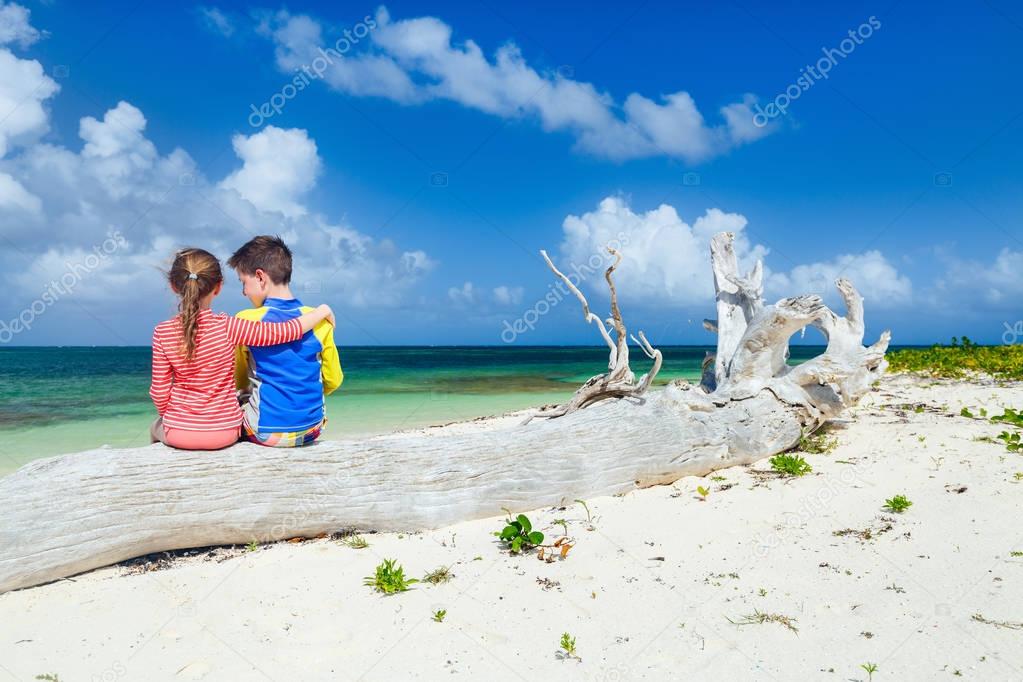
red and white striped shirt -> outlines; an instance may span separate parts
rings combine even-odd
[[[236,346],[264,346],[290,342],[303,337],[302,328],[298,318],[278,323],[268,323],[245,320],[203,309],[198,314],[195,351],[192,361],[187,361],[181,348],[183,338],[179,315],[161,323],[154,330],[152,345],[152,380],[150,394],[165,427],[194,431],[224,430],[240,426],[243,417],[235,394],[234,367]]]

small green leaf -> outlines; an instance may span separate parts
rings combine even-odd
[[[534,531],[528,534],[528,539],[530,543],[534,545],[541,545],[544,539],[544,534],[538,531]]]
[[[517,520],[525,534],[529,534],[531,530],[531,523],[525,515],[521,514],[517,516]]]
[[[523,539],[522,536],[516,536],[512,541],[510,549],[512,553],[517,553],[520,551]]]

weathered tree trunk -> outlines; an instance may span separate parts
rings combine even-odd
[[[727,301],[752,315],[721,315],[718,326],[728,319],[725,348],[719,339],[717,359],[727,369],[711,394],[681,381],[637,396],[604,400],[556,418],[499,430],[468,432],[445,428],[425,435],[397,434],[283,450],[244,445],[213,453],[172,450],[161,445],[129,450],[102,449],[32,462],[0,481],[0,592],[36,585],[151,552],[190,547],[312,536],[344,528],[391,530],[427,529],[499,513],[501,509],[526,510],[587,497],[613,494],[754,461],[792,447],[802,434],[855,401],[883,371],[888,334],[872,347],[863,349],[862,301],[848,282],[838,282],[851,314],[837,317],[815,295],[785,300],[763,308],[756,285],[737,288],[756,295],[745,302]],[[807,324],[817,324],[829,338],[827,352],[793,369],[784,364],[789,336]],[[737,296],[718,288],[719,310],[722,296]]]

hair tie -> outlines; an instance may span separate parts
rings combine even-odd
[[[196,280],[198,279],[198,275],[196,273],[190,272],[188,275],[188,279],[192,280]]]

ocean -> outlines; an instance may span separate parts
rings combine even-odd
[[[336,439],[467,419],[565,400],[585,380],[606,370],[608,355],[607,347],[450,347],[348,347],[340,349],[345,382],[327,401],[328,424],[323,438]],[[148,427],[156,415],[149,397],[150,349],[146,347],[0,347],[0,476],[33,459],[109,445],[115,448],[148,445]],[[676,378],[699,380],[701,363],[709,346],[663,346],[664,363],[654,385],[662,385]],[[792,362],[800,362],[824,351],[821,346],[792,346]],[[649,369],[651,362],[637,347],[629,360],[637,376]]]

